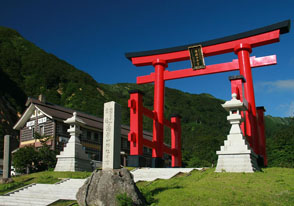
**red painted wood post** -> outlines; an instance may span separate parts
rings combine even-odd
[[[181,123],[180,118],[182,118],[178,115],[176,115],[171,117],[171,122],[174,126],[175,127],[171,128],[171,148],[173,152],[172,155],[172,167],[180,167],[182,166],[181,143]]]
[[[237,99],[238,99],[242,102],[244,101],[245,97],[244,98],[243,83],[247,82],[246,81],[245,78],[241,75],[237,75],[235,76],[230,76],[229,79],[231,83],[231,91],[232,95],[233,93],[237,94]],[[246,134],[245,129],[245,124],[243,121],[240,126],[240,127],[242,131],[244,136]],[[241,115],[243,119],[246,115],[246,112],[244,111],[243,112],[242,110]],[[247,140],[249,143],[252,148],[252,139],[248,138],[247,139]]]
[[[234,49],[234,51],[238,56],[238,60],[239,64],[240,74],[243,75],[246,80],[244,84],[245,97],[248,102],[248,109],[246,113],[246,136],[250,139],[251,137],[253,144],[253,149],[256,154],[259,154],[258,137],[257,123],[256,116],[256,110],[253,85],[252,74],[250,64],[250,54],[252,51],[251,46],[248,44],[239,43],[241,44],[237,45]]]
[[[128,101],[128,106],[130,109],[130,131],[128,135],[128,140],[130,143],[130,155],[128,161],[128,166],[140,166],[143,153],[143,95],[144,93],[138,90],[131,90],[133,91],[129,91],[130,97]]]
[[[260,153],[263,158],[264,164],[264,166],[267,166],[267,162],[266,147],[265,129],[264,120],[264,112],[267,111],[263,108],[265,107],[257,107],[258,123],[259,138]]]
[[[155,117],[153,121],[153,142],[155,142],[156,146],[156,147],[152,149],[152,167],[163,167],[164,162],[162,158],[163,156],[164,133],[164,89],[165,85],[164,78],[164,71],[167,66],[167,64],[165,60],[159,59],[155,59],[157,60],[153,61],[153,65],[155,69],[154,93],[154,111]]]

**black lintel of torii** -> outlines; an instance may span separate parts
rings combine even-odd
[[[146,56],[155,55],[174,52],[187,50],[189,46],[190,47],[196,45],[202,45],[202,47],[214,45],[218,44],[232,41],[257,35],[277,30],[280,30],[280,34],[284,34],[289,32],[290,30],[290,25],[291,21],[290,20],[287,20],[267,26],[241,33],[211,40],[207,41],[190,44],[182,46],[173,47],[162,49],[145,51],[135,52],[130,52],[125,54],[126,58],[130,60],[135,57],[139,57]]]

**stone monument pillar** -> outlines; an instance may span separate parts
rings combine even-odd
[[[3,178],[6,179],[11,177],[11,150],[10,139],[10,135],[5,135],[4,138],[4,145],[3,162]]]
[[[85,124],[79,117],[78,119],[76,112],[74,112],[72,117],[64,121],[66,123],[70,125],[70,128],[67,130],[70,134],[70,138],[64,149],[60,154],[61,155],[57,155],[57,163],[55,168],[54,171],[92,171],[92,166],[91,168],[90,160],[88,156],[83,149],[83,147],[79,139],[79,135],[82,133],[80,129],[80,126]]]
[[[230,133],[229,134],[224,142],[224,146],[221,146],[221,150],[217,152],[218,157],[217,166],[215,172],[253,172],[259,169],[257,163],[257,156],[250,147],[240,128],[240,124],[243,120],[239,111],[243,111],[247,110],[247,105],[240,101],[236,99],[237,95],[233,92],[231,100],[226,102],[222,106],[229,112],[229,116],[227,118],[231,125]]]
[[[104,104],[104,111],[103,132],[103,150],[102,169],[119,169],[120,167],[121,162],[120,158],[121,144],[121,106],[113,101]]]

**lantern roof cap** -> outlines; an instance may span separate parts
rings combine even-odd
[[[77,116],[77,112],[73,112],[73,116],[65,120],[64,123],[71,124],[75,123],[76,124],[84,125],[85,123],[83,120],[78,117]]]
[[[237,94],[233,93],[232,95],[232,99],[228,101],[227,100],[224,105],[223,103],[222,106],[226,111],[236,110],[240,110],[243,111],[247,110],[247,104],[237,99]]]

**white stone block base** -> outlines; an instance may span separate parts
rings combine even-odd
[[[252,173],[258,170],[259,170],[257,163],[256,155],[254,154],[246,153],[248,154],[242,153],[244,154],[220,154],[218,155],[218,159],[217,166],[215,172],[239,172]]]
[[[71,172],[80,171],[92,171],[92,168],[90,164],[89,165],[89,160],[79,159],[72,157],[64,157],[60,156],[59,158],[58,156],[58,161],[57,163],[54,171],[73,171]]]

